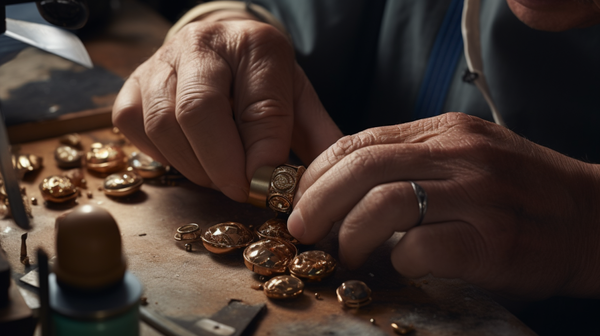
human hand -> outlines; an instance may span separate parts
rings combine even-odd
[[[461,113],[449,113],[440,116],[400,125],[376,128],[342,138],[312,162],[301,180],[294,209],[288,221],[289,231],[303,243],[314,243],[323,238],[337,221],[342,221],[339,233],[339,258],[350,268],[356,268],[366,261],[370,253],[398,231],[406,232],[392,251],[392,262],[397,271],[408,277],[420,277],[429,274],[444,278],[459,278],[489,290],[514,297],[536,299],[553,295],[596,296],[600,293],[600,228],[598,224],[598,166],[575,160],[529,141],[500,126]],[[417,198],[408,180],[417,182],[428,193],[428,209],[421,226],[414,227],[419,217]]]
[[[287,160],[291,147],[303,161],[308,163],[340,137],[341,133],[325,111],[309,81],[295,61],[293,48],[285,36],[272,26],[252,20],[236,11],[228,17],[226,11],[220,11],[216,14],[188,24],[133,73],[123,86],[113,108],[113,123],[141,150],[160,162],[171,164],[193,182],[220,190],[229,197],[240,202],[246,201],[249,189],[249,181],[257,168],[267,165],[276,166]]]

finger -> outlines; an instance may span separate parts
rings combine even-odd
[[[315,159],[305,173],[301,181],[295,198],[296,202],[300,200],[305,190],[309,188],[316,181],[326,172],[339,162],[349,155],[360,149],[371,146],[409,142],[414,143],[424,142],[428,137],[426,137],[427,131],[423,126],[424,120],[418,120],[409,127],[405,124],[373,128],[351,135],[341,138]],[[419,130],[423,133],[418,134]]]
[[[341,225],[339,235],[339,255],[341,260],[348,268],[353,269],[358,267],[364,263],[372,252],[386,241],[396,232],[401,232],[409,230],[419,221],[420,215],[418,199],[410,183],[402,181],[379,185],[370,190],[347,215]],[[452,200],[448,200],[442,181],[418,181],[419,185],[428,193],[428,211],[423,218],[422,225],[456,219],[460,213],[460,206],[453,204]]]
[[[145,154],[149,155],[154,159],[166,165],[168,162],[145,133],[143,111],[141,94],[139,84],[136,77],[130,77],[124,84],[119,93],[113,106],[112,117],[113,125],[119,128],[136,147]]]
[[[339,163],[329,170],[307,190],[297,204],[288,220],[288,228],[293,235],[302,242],[308,244],[317,242],[329,232],[334,222],[343,219],[365,194],[378,185],[396,181],[415,180],[433,180],[444,179],[448,177],[449,172],[441,167],[441,163],[431,160],[426,144],[402,144],[373,146],[360,149],[343,159]]]
[[[467,130],[471,134],[481,133],[489,136],[495,134],[500,137],[505,136],[505,132],[498,132],[498,126],[478,118],[460,113],[447,113],[439,116],[415,121],[410,123],[369,129],[351,136],[347,136],[341,139],[315,159],[305,173],[299,185],[295,200],[299,202],[303,193],[328,170],[349,155],[360,149],[378,145],[403,143],[408,144],[429,143],[436,144],[444,141],[446,137],[453,137],[453,131]],[[455,136],[450,141],[456,142]]]
[[[326,111],[319,99],[313,87],[300,66],[296,62],[294,76],[294,129],[292,137],[292,148],[295,154],[301,159],[304,164],[308,165],[320,154],[342,137],[342,133]]]
[[[257,169],[265,165],[276,166],[287,161],[291,146],[292,133],[294,124],[294,88],[294,73],[295,65],[293,48],[285,36],[271,25],[253,23],[252,35],[247,36],[244,44],[248,44],[252,51],[240,60],[235,76],[236,80],[234,89],[236,121],[246,154],[246,175],[249,182]],[[248,22],[243,22],[239,24],[247,26]]]
[[[397,271],[407,277],[416,278],[431,274],[437,277],[448,278],[460,278],[468,281],[470,275],[482,265],[481,260],[486,259],[483,254],[485,250],[484,241],[476,228],[465,222],[456,221],[420,226],[409,230],[393,249],[391,254],[392,263]]]
[[[227,196],[239,202],[246,201],[249,188],[245,172],[245,152],[232,113],[229,94],[233,75],[227,62],[214,51],[207,49],[201,49],[194,52],[183,53],[182,59],[178,64],[178,78],[176,86],[177,104],[175,108],[176,121],[188,140],[191,147],[191,155],[198,159],[211,181]]]
[[[144,115],[144,128],[147,135],[165,158],[186,177],[198,185],[210,186],[212,181],[208,178],[177,121],[175,114],[175,103],[177,75],[174,68],[169,64],[163,61],[153,62],[152,76],[141,81],[140,82]]]

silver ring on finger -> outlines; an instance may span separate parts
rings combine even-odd
[[[413,181],[409,181],[414,191],[417,198],[419,209],[419,218],[415,226],[414,227],[420,226],[423,221],[425,214],[427,210],[427,201],[428,199],[427,194],[423,188],[419,185]]]

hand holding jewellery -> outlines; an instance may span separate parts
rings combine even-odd
[[[296,166],[285,164],[275,168],[267,166],[259,168],[255,173],[251,181],[248,203],[252,204],[259,207],[268,207],[275,211],[289,214],[292,210],[294,198],[296,192],[301,178],[306,169],[302,166]]]

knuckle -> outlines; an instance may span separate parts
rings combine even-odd
[[[395,191],[395,187],[390,184],[381,184],[383,185],[378,185],[371,189],[365,196],[366,204],[370,206],[373,211],[386,207],[394,197]]]
[[[240,24],[240,30],[238,34],[238,54],[249,50],[248,56],[251,63],[260,66],[260,60],[276,58],[289,61],[290,70],[293,69],[294,54],[294,50],[292,45],[284,35],[274,27],[268,24],[257,22],[244,22]],[[241,58],[242,55],[237,56]]]
[[[363,148],[353,152],[349,155],[344,158],[346,164],[343,165],[348,172],[352,179],[356,181],[360,181],[367,174],[372,174],[380,165],[380,161],[376,153],[374,153],[369,147]]]
[[[479,136],[488,138],[497,136],[504,133],[502,128],[495,124],[477,117],[458,112],[451,112],[443,115],[439,122],[447,129],[471,136],[475,137]]]
[[[203,100],[208,99],[207,95],[208,96],[212,95],[212,92],[203,91],[205,92],[185,92],[181,93],[175,107],[175,114],[176,118],[179,123],[186,124],[196,117],[197,113],[200,109]]]
[[[335,143],[327,150],[327,155],[330,162],[336,162],[360,149],[368,146],[374,142],[374,134],[368,130],[354,135],[348,135],[341,138]]]
[[[249,44],[256,46],[260,46],[264,45],[271,46],[277,46],[278,49],[281,46],[286,46],[285,50],[289,51],[291,50],[291,46],[286,36],[285,36],[278,30],[274,26],[267,24],[259,22],[246,22],[242,24],[245,32],[247,32],[246,36]]]
[[[112,122],[116,127],[124,129],[126,125],[127,125],[133,120],[137,118],[140,111],[139,107],[135,105],[120,105],[122,106],[115,107],[112,112]]]
[[[174,41],[168,41],[157,50],[150,58],[145,61],[140,68],[139,77],[140,76],[148,76],[149,73],[150,77],[156,70],[158,68],[165,66],[165,65],[172,68],[174,64],[176,64],[182,52],[182,50],[178,44]],[[143,70],[141,68],[142,66]]]
[[[396,204],[401,204],[395,197],[396,192],[395,187],[391,184],[382,184],[374,187],[368,191],[357,205],[355,211],[351,211],[354,216],[348,216],[348,221],[349,225],[362,223],[366,218],[366,214],[370,214],[381,213],[389,209]]]
[[[170,119],[173,112],[172,111],[169,104],[163,101],[158,100],[154,103],[148,113],[144,120],[144,127],[145,131],[149,138],[153,139],[157,139],[161,137],[169,127],[168,119]]]
[[[199,85],[195,87],[183,88],[179,95],[175,110],[175,115],[178,122],[180,124],[192,127],[204,121],[203,119],[210,115],[210,113],[203,113],[202,108],[206,106],[215,105],[210,102],[217,102],[220,100],[226,101],[227,98],[217,91],[206,86]]]
[[[194,22],[184,26],[178,35],[179,39],[178,42],[196,49],[199,47],[209,46],[213,47],[220,46],[225,42],[226,30],[223,22],[208,22]]]
[[[339,161],[348,155],[348,154],[353,152],[354,148],[354,136],[348,135],[341,138],[328,148],[325,153],[325,158],[328,163],[332,166]]]
[[[242,112],[240,116],[241,122],[246,123],[260,122],[274,118],[286,117],[286,118],[291,116],[291,112],[288,106],[290,105],[278,99],[265,99],[253,103],[246,107]]]

